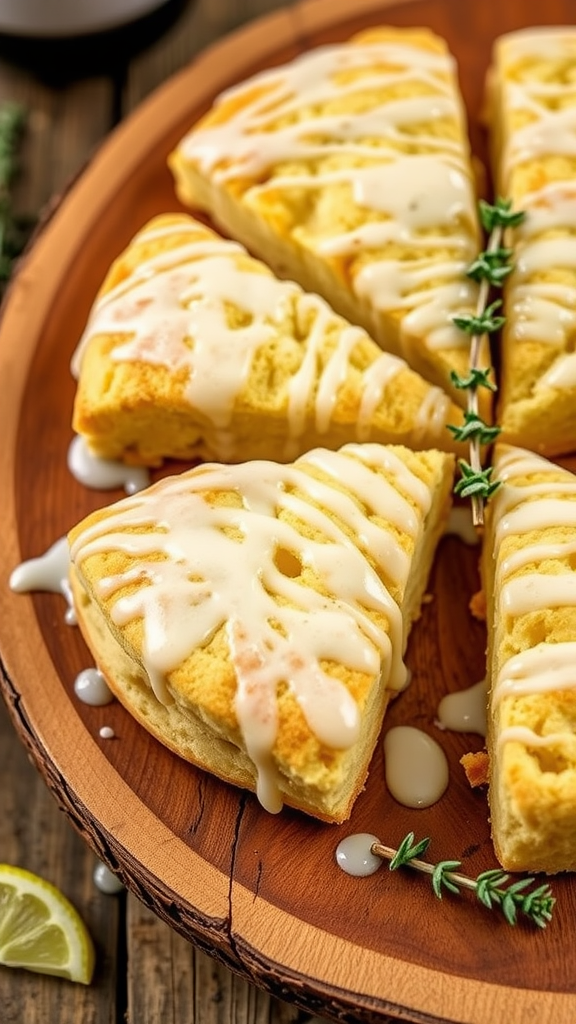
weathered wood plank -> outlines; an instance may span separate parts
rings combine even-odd
[[[268,995],[236,976],[188,943],[129,894],[127,909],[128,961],[128,1001],[127,1024],[256,1024],[323,1024],[320,1020]]]
[[[15,206],[21,212],[36,216],[51,198],[61,192],[66,185],[78,172],[93,149],[110,129],[113,105],[113,84],[105,77],[76,82],[62,90],[47,88],[26,70],[0,62],[0,97],[2,101],[15,101],[22,104],[27,112],[27,127],[21,148],[21,173],[15,186]]]
[[[198,0],[189,4],[176,23],[157,43],[131,62],[128,73],[123,103],[124,113],[128,113],[146,96],[208,45],[239,26],[265,14],[291,4],[278,0]]]
[[[89,987],[71,984],[58,979],[0,967],[0,1018],[3,1024],[47,1024],[52,1021],[62,1024],[116,1024],[117,950],[122,901],[102,895],[94,885],[92,876],[95,858],[58,809],[43,780],[30,763],[23,747],[16,738],[4,704],[0,700],[0,856],[3,862],[25,867],[50,881],[63,891],[78,909],[87,924],[96,944],[97,966],[93,984]]]

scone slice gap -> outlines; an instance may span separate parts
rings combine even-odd
[[[397,357],[382,352],[361,328],[354,327],[335,314],[319,296],[305,294],[295,283],[277,280],[265,265],[251,257],[240,245],[223,239],[187,215],[163,215],[147,224],[112,266],[94,306],[72,365],[79,379],[72,424],[94,455],[138,464],[157,465],[167,458],[186,460],[198,458],[230,462],[264,458],[287,462],[317,445],[336,449],[348,441],[369,441],[460,451],[446,424],[461,425],[462,413],[440,388],[432,386]]]
[[[117,696],[145,727],[175,752],[230,782],[256,791],[263,805],[274,812],[284,802],[327,821],[345,821],[363,784],[388,700],[405,683],[403,656],[411,623],[417,619],[435,549],[445,525],[451,494],[453,456],[437,452],[415,453],[400,447],[350,444],[335,452],[319,448],[288,465],[261,461],[233,466],[207,465],[162,481],[140,494],[93,514],[71,532],[72,578],[80,626],[97,662]]]
[[[204,118],[183,139],[169,159],[179,197],[187,206],[208,212],[215,223],[244,244],[282,276],[297,280],[305,289],[321,294],[338,313],[367,330],[384,349],[404,358],[420,373],[463,405],[463,394],[453,387],[450,372],[467,370],[467,337],[452,324],[452,316],[475,312],[478,289],[465,275],[479,248],[474,180],[463,104],[459,93],[454,63],[443,40],[427,30],[381,27],[352,38],[349,42],[310,50],[291,63],[262,73],[223,94]],[[484,339],[479,359],[483,368],[490,365],[489,346]],[[489,418],[489,394],[481,394],[483,416]]]
[[[576,476],[530,451],[500,444],[495,448],[493,477],[502,484],[487,509],[482,566],[483,585],[487,600],[489,707],[488,747],[490,762],[489,796],[493,838],[498,858],[507,870],[556,872],[576,869]]]
[[[502,340],[502,362],[498,418],[503,440],[552,456],[576,450],[576,153],[572,141],[576,125],[576,91],[573,69],[576,58],[576,29],[572,26],[526,29],[497,39],[489,80],[488,103],[491,124],[494,173],[499,193],[511,199],[515,210],[525,210],[525,221],[509,235],[508,242],[514,250],[515,272],[509,277],[505,291],[505,311],[507,318]]]

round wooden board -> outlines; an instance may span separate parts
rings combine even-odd
[[[345,827],[323,826],[288,810],[274,818],[262,811],[254,798],[224,785],[176,758],[145,733],[118,704],[90,709],[74,699],[73,680],[91,662],[77,630],[65,625],[62,598],[52,595],[15,596],[7,589],[8,574],[19,561],[40,554],[87,512],[120,496],[86,490],[70,478],[66,467],[73,389],[68,363],[97,289],[111,260],[150,215],[177,208],[165,155],[221,90],[263,67],[286,61],[313,45],[342,39],[372,24],[427,25],[445,37],[458,60],[474,148],[485,156],[479,120],[484,76],[494,35],[528,24],[569,22],[573,0],[549,0],[543,8],[526,0],[470,4],[462,0],[310,0],[277,13],[220,42],[163,87],[113,134],[44,227],[13,283],[4,310],[0,336],[0,467],[4,486],[0,602],[4,692],[19,733],[73,824],[134,892],[181,933],[254,982],[309,1009],[341,1020],[382,1021],[389,1013],[409,1021],[573,1023],[576,1018],[576,993],[569,951],[576,938],[576,883],[569,877],[555,879],[556,913],[546,933],[528,925],[513,929],[465,896],[436,902],[426,880],[408,871],[391,874],[384,869],[368,879],[349,879],[334,863],[335,846],[345,834],[369,830],[395,846],[408,830],[433,837],[430,854],[434,859],[459,858],[470,875],[495,865],[488,829],[485,794],[469,790],[458,762],[462,753],[482,746],[478,737],[444,733],[441,738],[452,768],[449,791],[435,807],[417,812],[401,808],[385,791],[381,744],[374,758],[368,784]],[[385,727],[410,722],[439,737],[434,721],[439,698],[484,676],[484,629],[468,614],[468,600],[477,587],[477,551],[449,537],[442,544],[430,588],[434,596],[412,634],[408,655],[414,683],[389,711]],[[112,725],[118,739],[100,740],[99,727]]]

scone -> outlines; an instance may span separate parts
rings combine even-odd
[[[525,220],[508,239],[514,250],[515,270],[508,280],[505,295],[506,324],[503,341],[498,420],[502,427],[502,438],[551,456],[576,450],[576,148],[573,140],[576,127],[576,27],[547,28],[525,30],[501,37],[495,45],[494,64],[489,76],[489,121],[493,129],[494,174],[499,194],[511,199],[515,210],[525,210]]]
[[[417,618],[431,563],[450,505],[454,456],[433,451],[418,454],[402,447],[349,444],[336,453],[320,448],[287,465],[265,461],[229,466],[205,465],[163,480],[143,492],[92,514],[71,532],[72,583],[79,623],[96,661],[117,696],[142,725],[176,753],[228,781],[256,791],[263,806],[275,813],[284,802],[327,821],[344,821],[364,783],[388,700],[405,685],[404,655],[410,624]]]
[[[237,461],[263,457],[285,462],[318,445],[335,449],[355,439],[459,451],[446,424],[461,425],[463,415],[442,390],[429,384],[397,357],[383,353],[361,328],[349,326],[317,296],[305,294],[298,285],[278,279],[237,244],[224,240],[192,218],[180,214],[157,217],[142,230],[113,265],[97,299],[72,365],[79,378],[72,424],[96,456],[156,466],[166,458]]]
[[[497,855],[505,869],[552,872],[576,869],[576,476],[529,451],[498,444],[494,460],[494,478],[503,483],[487,508],[482,566],[484,591],[487,599],[489,706],[490,808],[493,838]]]
[[[426,29],[383,28],[360,34],[347,43],[313,49],[287,65],[265,71],[223,94],[204,118],[182,140],[169,159],[179,198],[187,205],[208,212],[215,223],[244,244],[278,273],[321,295],[341,315],[364,328],[386,350],[406,360],[415,370],[463,404],[465,398],[450,380],[450,371],[467,371],[469,338],[452,324],[452,316],[476,310],[478,287],[464,275],[479,249],[474,185],[465,118],[453,61],[443,41]],[[488,346],[483,342],[480,363],[489,366]],[[481,401],[489,403],[488,392],[483,389]]]

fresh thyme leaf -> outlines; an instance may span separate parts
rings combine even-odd
[[[488,444],[493,442],[500,432],[499,426],[489,426],[474,412],[466,411],[464,415],[464,424],[461,426],[451,425],[447,425],[447,429],[451,431],[456,440],[461,441],[468,441],[477,439],[481,444]]]
[[[498,197],[493,205],[481,200],[479,204],[481,222],[485,230],[489,233],[493,232],[497,228],[514,227],[519,225],[525,219],[525,214],[523,211],[513,212],[511,208],[512,204],[512,200],[505,200]]]
[[[414,833],[410,832],[405,837],[399,846],[389,865],[389,870],[393,871],[402,866],[406,865],[426,851],[430,843],[430,839],[426,838],[413,845],[414,841]]]
[[[24,248],[29,236],[31,224],[30,219],[17,215],[13,210],[10,189],[19,171],[18,148],[25,127],[26,113],[21,105],[13,103],[0,104],[0,294],[3,285],[10,278],[14,260]]]
[[[465,390],[471,388],[475,388],[484,387],[493,392],[497,390],[495,383],[489,379],[489,375],[492,371],[492,368],[481,369],[473,366],[466,377],[458,375],[457,371],[451,371],[450,378],[453,384],[456,388]]]
[[[461,862],[456,860],[447,860],[438,863],[435,867],[432,876],[432,884],[433,890],[438,899],[442,899],[442,887],[455,894],[460,894],[460,889],[456,882],[449,876],[448,872],[453,872],[461,866]]]
[[[476,496],[485,499],[489,498],[500,486],[500,482],[491,482],[490,479],[493,467],[490,466],[484,469],[476,470],[468,463],[464,460],[459,460],[458,465],[462,475],[461,479],[455,484],[454,490],[456,494],[465,497],[472,497]]]

